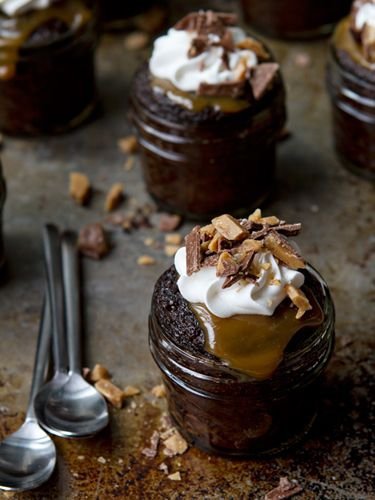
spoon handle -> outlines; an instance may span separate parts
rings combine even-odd
[[[43,238],[44,252],[47,280],[47,287],[51,312],[52,324],[53,350],[54,363],[56,372],[67,370],[64,326],[64,318],[62,280],[61,257],[61,243],[58,229],[55,225],[47,224],[43,230]]]
[[[26,417],[29,419],[35,418],[34,405],[34,400],[36,395],[43,384],[49,356],[49,352],[51,336],[51,319],[50,308],[48,302],[48,295],[46,295],[43,306],[39,329],[35,359],[30,393],[28,407]]]
[[[81,330],[80,284],[79,273],[79,262],[77,248],[77,235],[71,231],[64,231],[62,238],[62,248],[63,278],[67,334],[68,356],[70,371],[81,374],[81,344],[80,340]]]

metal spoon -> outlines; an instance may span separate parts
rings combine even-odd
[[[96,389],[84,380],[81,373],[80,327],[81,323],[80,312],[80,295],[78,257],[76,246],[76,234],[69,232],[63,234],[62,251],[64,296],[65,302],[67,340],[68,346],[69,372],[63,384],[44,388],[37,396],[38,406],[38,417],[42,425],[51,432],[62,437],[83,437],[92,435],[103,429],[108,423],[108,411],[106,402]]]
[[[47,481],[54,469],[56,461],[56,450],[53,441],[39,426],[34,411],[34,399],[44,380],[44,375],[48,359],[51,329],[50,308],[45,304],[42,313],[31,388],[25,421],[20,429],[0,443],[0,490],[7,490],[22,491],[35,488]]]

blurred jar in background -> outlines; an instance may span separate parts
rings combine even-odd
[[[3,208],[6,196],[6,187],[4,178],[2,172],[2,165],[0,160],[0,278],[1,280],[3,274],[5,257],[4,252],[3,236],[2,225],[2,218]]]
[[[104,29],[110,31],[132,29],[138,29],[152,35],[157,33],[164,28],[167,18],[167,13],[166,2],[163,0],[139,0],[135,2],[131,2],[122,0],[100,0],[101,21]]]
[[[0,5],[0,130],[11,135],[37,135],[63,132],[75,127],[87,119],[95,108],[97,100],[94,65],[94,54],[97,42],[98,25],[97,6],[95,0],[48,0],[42,3],[34,0],[1,0]]]
[[[350,8],[351,0],[241,0],[245,19],[251,26],[268,35],[283,38],[301,39],[330,34],[336,22],[346,15]]]

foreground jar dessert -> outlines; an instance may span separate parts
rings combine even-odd
[[[334,310],[328,289],[322,277],[297,252],[288,238],[300,232],[300,224],[289,224],[274,217],[264,217],[258,210],[247,219],[235,219],[228,215],[216,217],[209,226],[196,226],[186,238],[186,245],[177,252],[174,265],[160,277],[155,287],[150,318],[150,345],[152,354],[161,371],[166,388],[170,415],[189,442],[207,451],[236,456],[273,454],[293,445],[309,431],[316,414],[316,404],[323,371],[331,357],[334,341]]]
[[[88,118],[94,110],[97,97],[96,93],[94,69],[94,52],[97,40],[97,24],[95,3],[84,0],[47,0],[43,1],[27,0],[3,0],[0,4],[0,130],[12,135],[32,135],[56,133],[65,131],[76,126]]]
[[[2,222],[3,208],[5,200],[6,194],[6,187],[5,182],[2,171],[2,165],[0,160],[0,280],[2,279],[4,272],[4,267],[5,259],[4,250],[3,237]]]
[[[332,30],[336,22],[348,13],[350,6],[351,0],[328,0],[324,1],[310,0],[242,0],[242,5],[245,18],[250,25],[269,35],[284,38],[294,38],[298,39],[309,38],[329,34]]]
[[[235,26],[235,15],[209,12],[191,13],[179,22],[164,36],[156,40],[150,63],[141,68],[134,78],[131,96],[132,117],[140,142],[145,182],[148,190],[159,206],[166,210],[175,211],[193,218],[203,218],[225,211],[239,213],[255,207],[269,195],[274,177],[276,139],[285,122],[284,88],[278,66],[265,46]]]
[[[375,181],[375,0],[358,0],[353,3],[351,14],[340,23],[335,31],[332,41],[330,60],[328,70],[328,87],[332,103],[334,141],[337,152],[344,165],[354,172]]]

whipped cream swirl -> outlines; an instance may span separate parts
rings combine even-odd
[[[369,26],[375,27],[375,2],[368,2],[362,4],[358,9],[356,13],[355,20],[355,26],[358,31],[362,30],[366,24]]]
[[[4,13],[9,16],[16,16],[34,10],[39,10],[47,8],[52,4],[52,0],[0,0],[0,10]]]
[[[196,92],[202,83],[214,85],[226,82],[232,82],[236,80],[236,74],[235,70],[241,60],[246,61],[247,68],[251,68],[257,65],[257,56],[253,51],[246,49],[238,49],[228,54],[228,68],[223,61],[224,48],[219,46],[212,46],[197,56],[189,58],[188,54],[193,39],[197,37],[197,33],[193,31],[178,30],[171,28],[165,36],[160,37],[155,41],[154,48],[149,65],[150,71],[154,77],[170,81],[179,90],[187,92]],[[231,33],[235,45],[247,37],[241,28],[233,27],[227,29]],[[213,42],[219,41],[218,35],[210,34],[209,36]]]
[[[190,303],[203,303],[211,313],[221,318],[227,318],[237,314],[256,314],[268,316],[272,316],[276,308],[286,297],[285,286],[289,284],[299,289],[304,282],[304,275],[300,272],[289,268],[277,262],[271,253],[267,251],[256,254],[254,258],[254,264],[260,271],[260,275],[255,283],[240,281],[225,289],[221,288],[225,279],[216,276],[216,267],[205,267],[188,277],[186,270],[186,247],[177,250],[174,263],[179,276],[177,283],[181,295]]]

